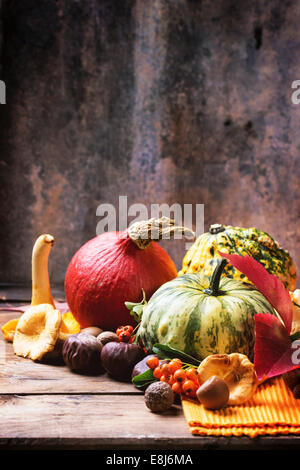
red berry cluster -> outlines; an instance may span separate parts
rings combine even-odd
[[[131,343],[134,341],[135,337],[136,336],[132,334],[133,332],[133,328],[131,325],[127,325],[125,326],[120,326],[116,331],[116,333],[118,337],[120,342],[124,342]]]
[[[198,374],[197,369],[193,367],[183,368],[182,360],[175,358],[167,363],[160,365],[159,359],[155,356],[148,359],[147,364],[149,368],[153,370],[153,376],[161,381],[168,383],[172,388],[173,392],[178,394],[182,394],[188,397],[196,397],[196,392],[199,387]]]

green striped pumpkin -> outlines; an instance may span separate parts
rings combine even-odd
[[[154,293],[149,302],[144,308],[140,325],[137,335],[143,342],[146,349],[150,352],[155,342],[170,346],[187,353],[201,360],[211,354],[218,354],[238,352],[247,355],[252,361],[254,353],[254,314],[259,313],[277,314],[264,296],[252,285],[225,277],[220,277],[227,260],[222,260],[215,270],[212,277],[208,278],[200,272],[182,275],[164,284]]]

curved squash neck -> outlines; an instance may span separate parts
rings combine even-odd
[[[33,306],[46,303],[51,304],[54,308],[54,301],[51,292],[48,269],[48,259],[52,246],[54,242],[54,236],[47,234],[42,234],[36,241],[33,248],[32,257],[32,294],[31,305]]]

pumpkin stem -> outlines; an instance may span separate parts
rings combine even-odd
[[[228,262],[226,259],[222,259],[218,264],[215,269],[212,276],[210,283],[209,290],[210,295],[217,296],[219,293],[219,285],[221,276],[225,267]]]
[[[146,221],[140,221],[133,224],[128,228],[128,234],[131,240],[136,244],[139,249],[144,249],[148,247],[153,240],[158,241],[165,239],[169,239],[171,235],[181,234],[185,237],[190,237],[195,238],[195,233],[191,229],[184,227],[175,225],[175,221],[167,217],[162,217],[158,219],[152,218]]]
[[[210,226],[209,231],[210,234],[217,234],[221,232],[225,231],[225,227],[223,225],[219,224],[214,224]]]

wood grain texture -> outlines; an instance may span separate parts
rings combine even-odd
[[[0,348],[0,449],[90,449],[111,450],[115,453],[119,450],[173,450],[177,453],[185,449],[193,450],[216,449],[274,449],[297,449],[300,444],[300,436],[279,436],[275,438],[265,437],[256,439],[244,438],[221,438],[193,436],[190,432],[180,406],[175,405],[167,412],[163,414],[152,413],[145,407],[143,395],[131,385],[114,381],[107,376],[89,377],[72,374],[66,367],[41,364],[14,355],[11,344],[4,341],[1,336]],[[12,312],[0,312],[0,325],[14,317]]]
[[[216,438],[191,436],[180,406],[174,406],[167,412],[163,414],[156,414],[149,411],[145,406],[143,396],[121,396],[115,397],[87,395],[18,396],[14,395],[0,396],[0,410],[3,418],[0,422],[0,448],[54,448],[87,449],[91,448],[120,450],[125,449],[174,449],[178,452],[183,449],[201,450],[206,449],[271,449],[275,447],[279,449],[295,449],[299,446],[300,438],[291,436],[287,437],[249,439],[245,438]]]
[[[181,407],[175,406],[163,416],[151,413],[145,406],[143,394],[131,384],[114,381],[105,374],[95,377],[85,376],[72,373],[67,367],[42,364],[14,355],[12,345],[1,337],[0,344],[0,413],[3,418],[0,423],[0,447],[45,446],[53,445],[57,448],[64,441],[63,445],[77,448],[95,445],[99,448],[127,445],[137,446],[150,444],[168,447],[173,439],[183,439],[192,440],[191,436],[182,413]],[[1,312],[0,317],[1,325],[16,315],[12,312]]]
[[[35,362],[15,355],[13,351],[12,343],[5,341],[1,332],[0,345],[0,394],[30,394],[35,393],[39,394],[46,393],[86,393],[109,394],[111,395],[123,393],[128,394],[141,394],[141,392],[129,383],[119,382],[111,379],[106,373],[95,377],[76,374],[69,370],[66,366],[62,365],[57,366]],[[19,314],[0,312],[0,324],[1,326],[12,318],[17,318]]]
[[[142,438],[155,439],[170,436],[177,439],[189,437],[190,433],[183,419],[178,419],[182,414],[181,407],[174,406],[171,410],[162,415],[150,412],[145,406],[143,396],[125,396],[111,397],[85,394],[85,395],[20,396],[12,395],[0,397],[1,410],[5,418],[5,423],[0,423],[0,439],[13,436],[21,438],[29,437],[42,439],[47,438],[71,438],[78,439],[83,437],[87,439],[94,438],[119,439],[126,438],[130,439],[138,437]]]

